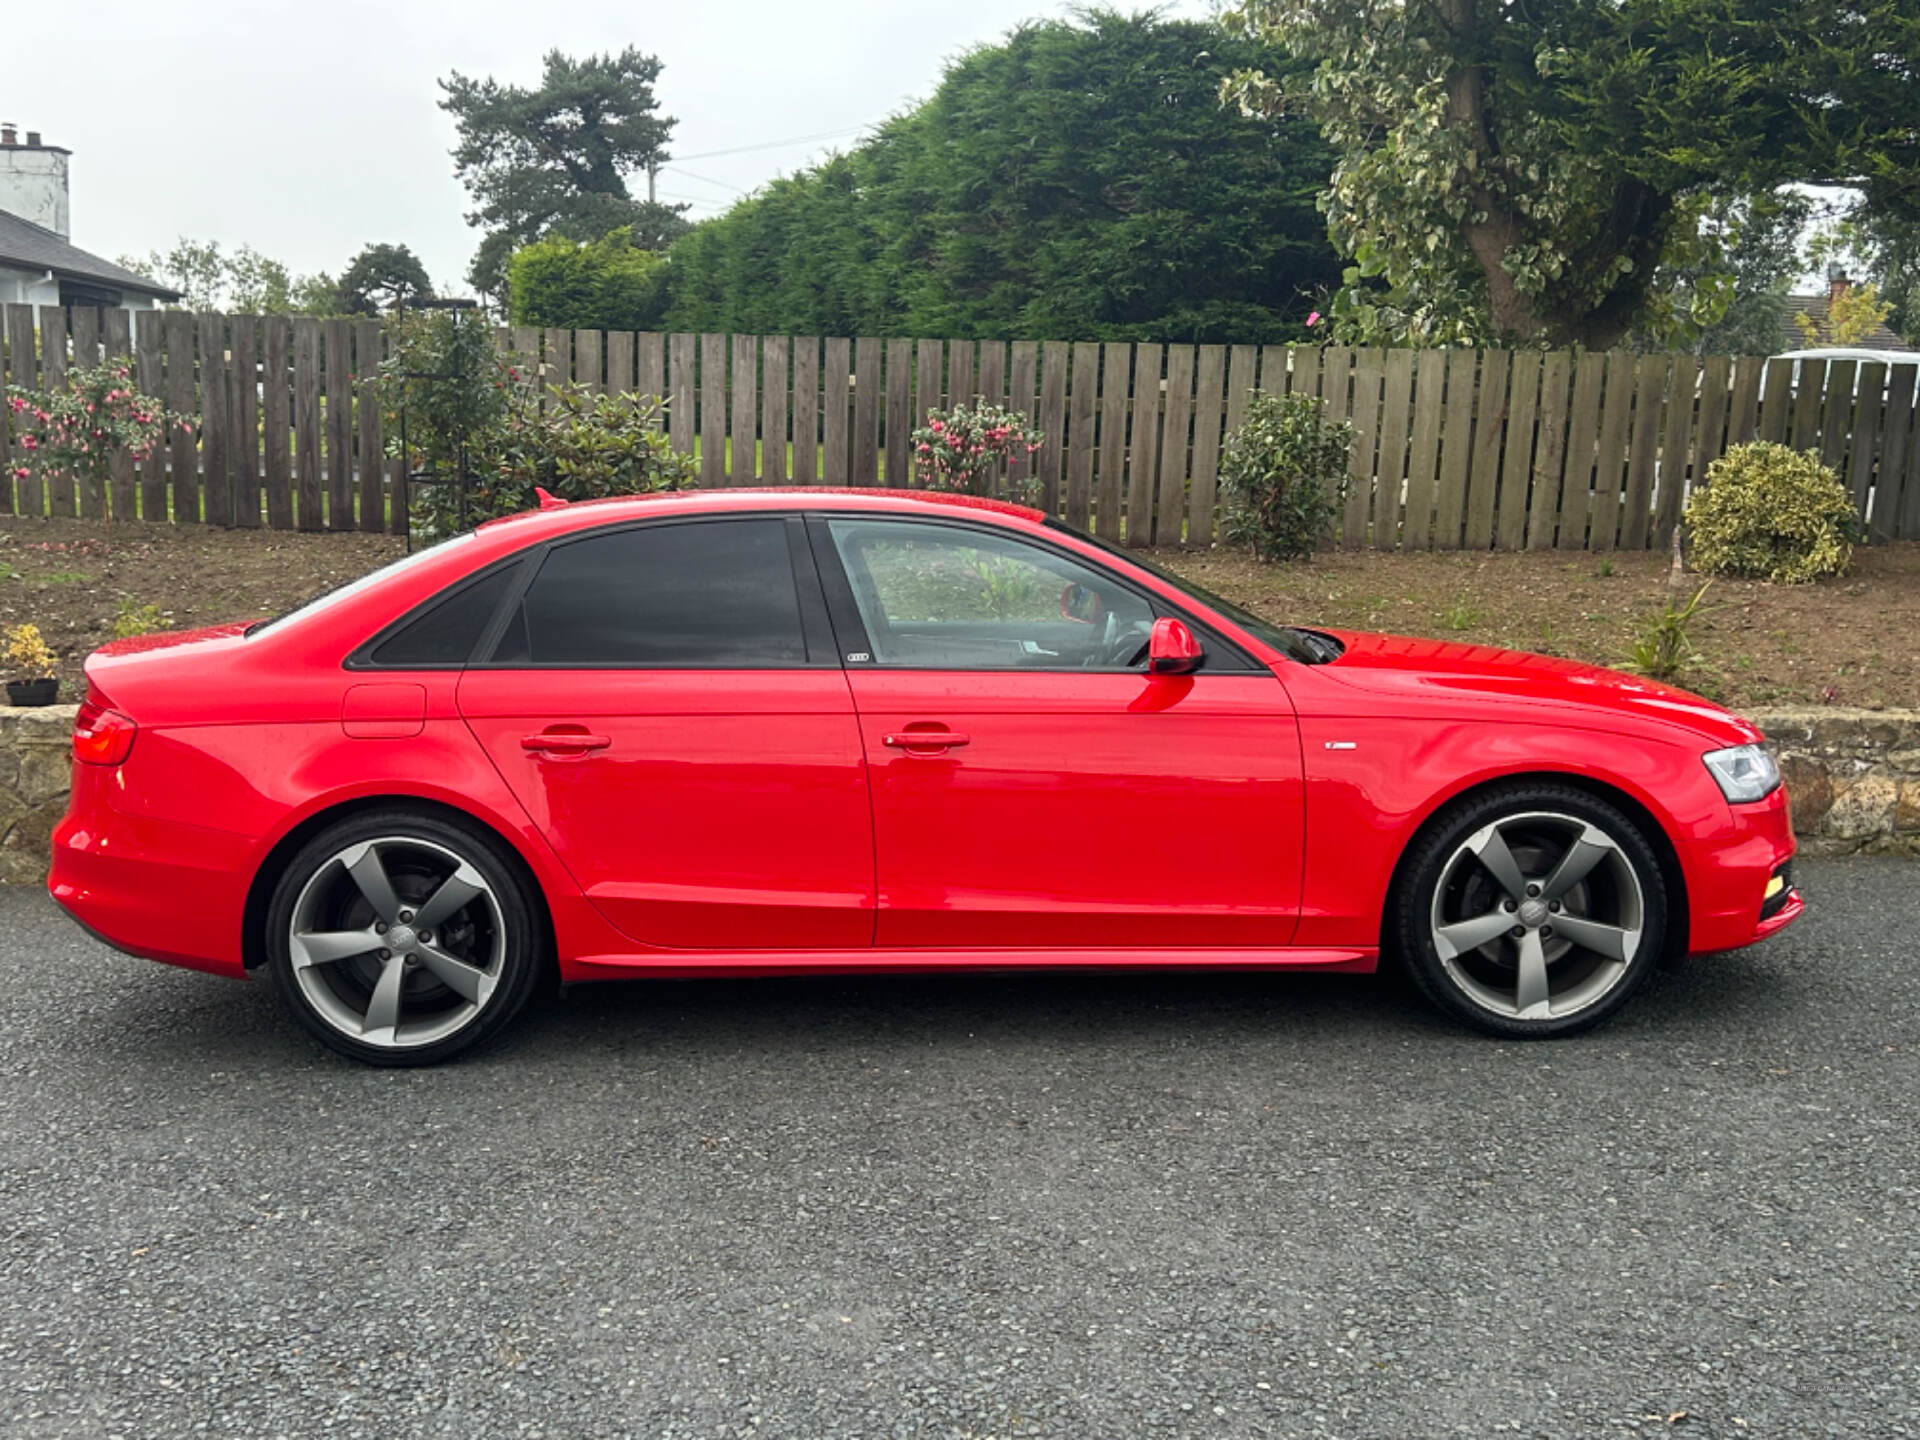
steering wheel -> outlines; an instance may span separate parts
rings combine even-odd
[[[1091,651],[1087,664],[1091,668],[1134,668],[1143,660],[1150,633],[1150,621],[1145,625],[1138,621],[1123,624],[1113,612],[1109,610],[1099,642]]]

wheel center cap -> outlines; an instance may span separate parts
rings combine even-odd
[[[413,927],[406,925],[395,925],[386,933],[387,948],[396,952],[404,952],[411,949],[418,941]]]
[[[1535,928],[1545,923],[1549,913],[1546,904],[1537,899],[1528,899],[1519,906],[1517,917],[1520,923],[1529,928]]]

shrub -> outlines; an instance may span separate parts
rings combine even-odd
[[[13,465],[14,478],[25,479],[37,474],[45,481],[58,474],[70,475],[87,487],[96,501],[104,498],[117,460],[145,461],[163,441],[170,424],[189,431],[193,424],[188,418],[168,412],[161,401],[137,392],[127,360],[111,359],[100,365],[70,369],[59,387],[45,391],[10,386],[5,394],[20,457]]]
[[[169,616],[156,603],[138,604],[130,597],[124,597],[119,601],[118,612],[112,627],[114,638],[131,638],[168,629],[172,625]]]
[[[1832,471],[1809,454],[1766,441],[1734,446],[1709,467],[1706,484],[1692,495],[1685,514],[1695,566],[1707,574],[1765,578],[1791,584],[1844,573],[1850,563],[1855,520],[1850,494]]]
[[[598,241],[582,244],[556,235],[519,249],[507,264],[510,316],[516,324],[644,332],[661,328],[667,305],[667,262],[663,255],[633,246],[630,229],[622,227]]]
[[[1029,428],[1027,415],[977,400],[974,405],[927,411],[927,424],[911,434],[916,463],[924,484],[931,489],[985,495],[996,471],[1014,457],[1031,455],[1041,444],[1042,434]],[[1017,486],[1009,476],[1009,489],[1032,489],[1031,485]],[[1011,498],[1029,498],[1023,492]]]
[[[45,642],[38,627],[30,623],[9,627],[4,631],[5,652],[13,673],[21,680],[30,680],[48,677],[54,673],[55,657]]]
[[[1227,438],[1219,479],[1226,499],[1222,531],[1230,542],[1249,545],[1259,560],[1308,559],[1330,525],[1350,485],[1347,469],[1353,433],[1348,422],[1327,422],[1320,400],[1311,396],[1260,394],[1252,396],[1244,423]]]
[[[507,414],[499,433],[489,437],[483,478],[470,497],[470,515],[477,520],[536,507],[536,486],[569,501],[682,489],[694,484],[696,469],[693,456],[673,450],[662,424],[664,406],[657,397],[598,393],[576,382],[548,387],[543,392],[529,383],[516,382],[510,387]]]

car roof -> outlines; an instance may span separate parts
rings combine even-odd
[[[632,519],[649,518],[671,510],[722,513],[807,510],[852,509],[902,513],[952,514],[959,512],[997,515],[1033,523],[1045,522],[1046,516],[1041,510],[994,498],[955,493],[866,487],[793,486],[696,489],[552,504],[551,508],[524,512],[483,522],[477,529],[489,535],[510,530],[516,540]]]

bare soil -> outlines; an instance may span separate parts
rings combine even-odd
[[[1392,554],[1329,552],[1306,564],[1264,565],[1237,551],[1154,552],[1153,559],[1276,622],[1436,636],[1616,665],[1673,592],[1666,557],[1647,554]],[[403,541],[386,535],[312,534],[0,517],[0,626],[34,621],[57,654],[65,695],[75,695],[85,654],[112,638],[121,615],[152,605],[165,626],[182,628],[271,615],[400,555]],[[1797,703],[1920,709],[1920,543],[1857,550],[1853,573],[1841,580],[1796,587],[1724,579],[1714,581],[1690,630],[1696,652],[1681,684],[1729,704],[1750,708]],[[1683,601],[1702,580],[1688,575],[1680,595]]]
[[[143,627],[182,629],[271,615],[399,556],[405,543],[396,536],[223,530],[217,528],[0,516],[0,627],[33,622],[58,657],[63,700],[79,697],[82,661],[94,649],[112,639],[123,613],[153,607]]]
[[[1262,565],[1243,553],[1215,549],[1204,553],[1155,552],[1160,563],[1260,615],[1285,623],[1450,638],[1625,668],[1628,649],[1674,594],[1668,557],[1643,553],[1394,554],[1330,552],[1306,564]],[[1800,586],[1715,578],[1687,632],[1696,650],[1678,684],[1737,708],[1806,704],[1883,708],[1920,708],[1920,543],[1858,548],[1852,572],[1845,578]],[[1677,592],[1682,605],[1706,579],[1688,574]]]

